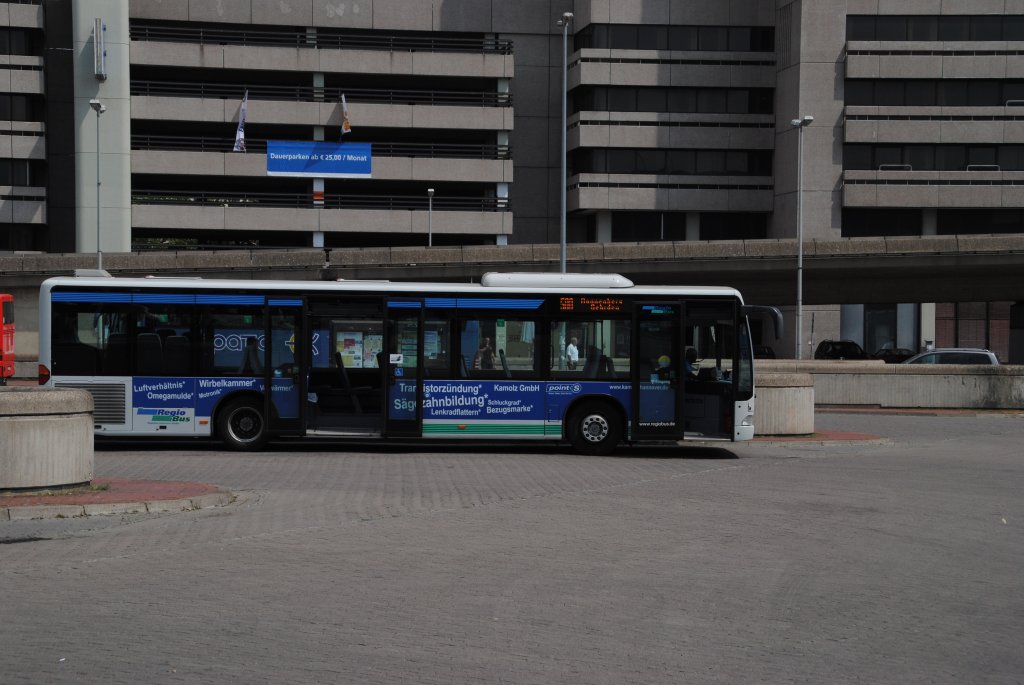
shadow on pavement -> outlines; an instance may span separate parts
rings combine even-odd
[[[241,458],[251,458],[269,454],[299,454],[335,452],[340,456],[355,452],[386,455],[417,454],[477,453],[518,455],[523,453],[582,458],[587,456],[578,454],[566,444],[527,442],[468,442],[381,442],[377,440],[355,441],[305,440],[288,440],[272,441],[263,452],[237,452],[224,449],[218,441],[210,439],[183,440],[179,439],[97,439],[95,444],[97,452],[130,452],[143,453],[174,451],[203,451],[225,455],[236,455]],[[621,446],[605,458],[692,459],[739,459],[738,454],[726,448],[699,445],[681,446],[672,443],[660,445]]]

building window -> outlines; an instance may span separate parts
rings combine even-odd
[[[774,52],[774,27],[712,26],[681,26],[606,24],[591,24],[573,36],[575,49],[659,50],[700,51]]]
[[[918,236],[922,234],[922,213],[921,209],[883,208],[843,208],[841,233],[842,237]]]
[[[765,239],[767,235],[768,214],[764,213],[742,212],[701,212],[700,217],[700,223],[699,236],[700,240],[748,240]]]
[[[11,94],[0,94],[0,120],[23,121],[43,121],[43,105],[42,98],[38,96]]]
[[[768,176],[772,173],[772,150],[674,150],[618,148],[596,149],[584,148],[570,152],[570,163],[573,173],[705,175]]]
[[[1024,16],[1015,15],[847,15],[847,41],[1004,41],[1024,40]]]
[[[1006,363],[1009,356],[1009,339],[1011,302],[962,302],[958,303],[936,303],[936,347],[972,347],[988,349],[995,353],[1002,363]]]
[[[612,213],[612,242],[641,242],[682,241],[686,239],[686,212],[637,212],[617,211]]]
[[[572,93],[574,111],[704,113],[772,114],[773,110],[774,91],[770,88],[696,88],[614,87],[583,87],[575,89]]]
[[[877,170],[884,166],[897,167],[908,166],[911,171],[964,171],[973,166],[998,167],[1000,171],[1024,171],[1024,145],[954,144],[883,144],[875,145],[858,143],[844,145],[843,167],[847,170]]]
[[[922,107],[939,106],[962,107],[1003,107],[1007,101],[1024,99],[1024,81],[1014,80],[981,79],[959,80],[902,80],[898,79],[862,80],[851,79],[845,82],[845,105],[850,106],[907,106]]]
[[[16,28],[0,28],[0,54],[23,56],[39,56],[41,52],[41,32],[37,30]]]

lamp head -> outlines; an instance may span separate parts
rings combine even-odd
[[[432,197],[434,194],[434,189],[432,188],[428,188],[427,191],[428,196]]]
[[[565,26],[571,22],[574,16],[572,12],[564,12],[561,18],[556,23],[557,26],[561,27]]]
[[[99,114],[105,113],[106,109],[105,105],[97,98],[92,98],[89,102],[90,107]]]

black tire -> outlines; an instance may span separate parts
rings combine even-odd
[[[256,451],[261,449],[266,445],[268,438],[267,423],[261,409],[254,401],[246,399],[232,401],[218,413],[217,423],[218,435],[227,448],[237,451]]]
[[[609,454],[616,448],[623,436],[623,424],[621,414],[607,403],[587,403],[574,410],[570,415],[567,435],[575,450],[582,454],[601,456]]]

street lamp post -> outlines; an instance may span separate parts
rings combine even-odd
[[[795,358],[799,360],[802,356],[802,314],[803,292],[803,213],[802,209],[803,179],[803,143],[804,129],[813,122],[814,116],[807,115],[799,119],[792,119],[790,124],[798,129],[798,186],[797,199],[798,203],[797,212],[797,287],[795,325]]]
[[[97,269],[102,270],[102,255],[100,239],[101,231],[100,218],[101,181],[100,160],[100,115],[107,111],[105,106],[98,98],[92,98],[89,102],[90,107],[95,111],[96,115],[96,200],[97,204],[96,211],[96,237]]]
[[[432,207],[434,192],[434,188],[427,188],[428,202],[428,247],[432,247]]]
[[[567,93],[568,89],[567,72],[568,46],[568,32],[569,26],[574,16],[572,12],[564,12],[561,18],[556,23],[562,30],[562,82],[561,105],[561,149],[560,160],[561,164],[560,187],[560,269],[561,273],[566,273],[567,249],[567,150]]]

